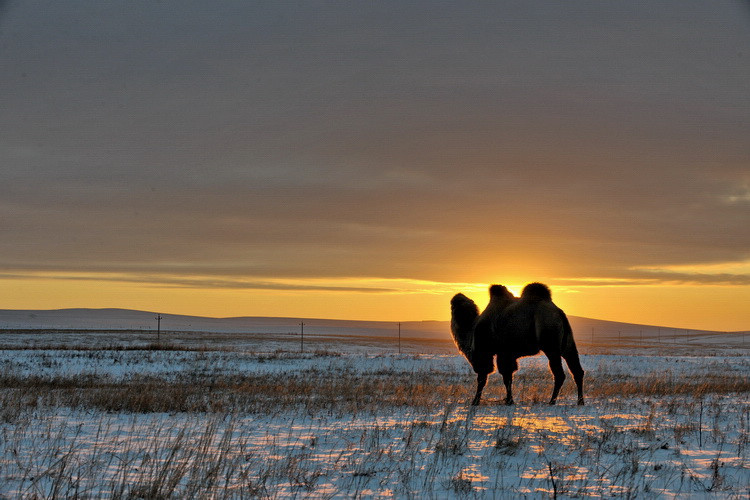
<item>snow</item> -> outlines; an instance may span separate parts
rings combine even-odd
[[[661,498],[746,498],[750,490],[750,393],[719,393],[691,395],[588,397],[586,406],[578,407],[569,392],[556,407],[537,403],[524,396],[524,382],[516,388],[517,406],[498,405],[503,392],[497,375],[492,376],[483,405],[471,408],[459,397],[431,407],[385,405],[362,411],[346,411],[332,405],[312,411],[310,406],[272,406],[264,412],[243,411],[144,413],[119,412],[41,404],[0,420],[0,498],[33,497],[111,497],[352,498],[582,498],[638,497]],[[166,382],[199,373],[203,377],[280,375],[370,377],[406,373],[417,378],[428,375],[473,384],[473,375],[464,358],[438,350],[414,355],[418,346],[408,345],[410,354],[401,355],[368,345],[324,352],[277,351],[273,341],[260,350],[146,350],[55,348],[0,349],[0,365],[6,378],[35,376],[49,379],[90,376],[117,382],[148,374]],[[616,380],[631,376],[677,380],[720,374],[737,378],[750,375],[750,359],[747,355],[691,356],[652,355],[647,352],[632,355],[584,354],[581,359],[589,377]],[[538,371],[546,376],[545,357],[522,358],[519,374]]]
[[[220,495],[259,492],[271,497],[302,496],[344,498],[359,495],[378,497],[454,497],[466,492],[478,498],[508,497],[523,493],[545,498],[557,487],[558,495],[602,497],[652,495],[704,498],[709,491],[720,495],[741,494],[750,486],[747,439],[748,400],[717,397],[706,400],[707,418],[717,422],[706,426],[704,441],[699,447],[695,429],[677,437],[676,429],[693,426],[692,406],[675,402],[599,402],[584,409],[568,406],[481,407],[474,411],[462,405],[451,405],[429,412],[398,410],[380,414],[348,416],[308,415],[301,411],[274,415],[108,414],[69,411],[36,413],[20,425],[2,427],[3,445],[0,451],[3,494],[11,497],[37,494],[48,496],[57,485],[49,471],[64,467],[65,484],[57,486],[62,494],[108,495],[115,490],[155,484],[161,473],[170,476],[161,489],[182,496],[198,484],[208,484],[211,466],[222,469],[213,492]],[[668,410],[669,403],[689,412]]]
[[[357,354],[299,353],[284,351],[267,353],[236,351],[106,350],[6,349],[0,351],[0,366],[6,375],[54,377],[59,376],[93,376],[106,377],[116,380],[125,379],[138,375],[155,375],[171,381],[189,373],[211,374],[215,376],[228,375],[275,373],[304,373],[312,370],[330,373],[351,373],[362,374],[384,372],[444,372],[446,377],[467,373],[467,362],[459,355],[426,354],[406,356],[361,353]],[[711,373],[750,372],[750,356],[710,356],[582,355],[582,361],[589,374],[605,372],[613,379],[639,372],[644,378],[651,374],[674,378],[703,376]],[[548,361],[542,355],[519,359],[520,373],[528,368],[544,370]],[[491,379],[500,385],[499,378]]]

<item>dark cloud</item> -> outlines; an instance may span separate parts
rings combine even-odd
[[[21,271],[12,273],[0,273],[0,279],[11,279],[18,280],[42,277],[46,279],[72,281],[88,281],[120,283],[133,283],[166,288],[226,289],[237,290],[264,290],[287,291],[301,291],[305,292],[316,291],[358,293],[390,293],[398,291],[397,289],[373,286],[365,287],[304,284],[299,282],[293,283],[266,281],[255,281],[242,279],[194,277],[185,277],[178,275],[151,275],[134,273],[130,274],[115,275],[109,274],[79,275],[56,274],[33,272],[25,272]]]
[[[589,286],[639,286],[662,285],[708,285],[731,286],[750,286],[750,274],[730,273],[684,272],[654,269],[652,270],[632,270],[619,273],[619,277],[611,279],[604,278],[596,279],[558,280],[555,285],[572,287]]]
[[[455,260],[493,260],[509,268],[518,254],[553,262],[556,275],[628,277],[631,267],[749,260],[750,124],[750,30],[740,2],[670,2],[614,5],[590,2],[530,4],[513,2],[479,5],[384,2],[273,4],[198,2],[17,3],[5,11],[0,39],[1,102],[0,175],[0,268],[131,272],[259,276],[374,276],[446,280],[477,277]]]

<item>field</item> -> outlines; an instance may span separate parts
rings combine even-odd
[[[311,336],[303,345],[298,337],[279,334],[168,334],[159,339],[131,332],[6,331],[0,334],[0,498],[226,498],[599,498],[747,498],[750,492],[750,357],[745,349],[706,351],[682,344],[678,356],[665,349],[630,348],[627,355],[602,348],[583,350],[582,362],[586,371],[587,406],[576,407],[572,380],[566,382],[557,407],[545,404],[553,385],[543,357],[523,358],[515,384],[516,406],[502,406],[503,391],[498,375],[492,375],[482,406],[468,407],[474,388],[474,374],[448,341],[403,338],[400,354],[394,340],[375,337]]]

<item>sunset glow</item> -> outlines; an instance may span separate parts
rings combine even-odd
[[[1,135],[0,147],[0,309],[127,308],[206,316],[272,316],[399,321],[448,319],[450,296],[461,291],[484,307],[489,284],[502,283],[518,295],[525,284],[537,280],[551,285],[554,301],[570,315],[683,328],[750,330],[750,65],[750,12],[745,1],[667,2],[656,6],[607,4],[591,0],[571,5],[545,1],[540,4],[304,3],[193,2],[186,9],[169,2],[142,2],[136,10],[114,2],[0,3]]]

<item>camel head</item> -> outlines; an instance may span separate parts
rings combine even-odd
[[[474,301],[459,292],[451,300],[451,332],[454,340],[461,353],[469,359],[471,355],[471,346],[473,339],[474,329],[475,323],[479,315],[479,310]]]

